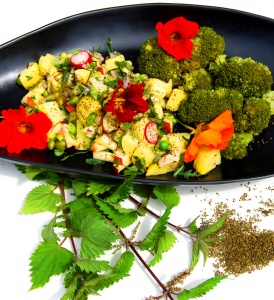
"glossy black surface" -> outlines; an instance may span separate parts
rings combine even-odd
[[[0,46],[0,111],[9,108],[18,108],[21,99],[26,91],[16,85],[15,81],[21,70],[25,68],[28,62],[37,61],[40,56],[49,53],[58,55],[60,52],[74,50],[75,48],[90,49],[101,47],[102,52],[106,52],[105,45],[108,37],[112,37],[114,49],[125,54],[126,58],[132,60],[135,64],[140,44],[149,37],[156,35],[155,26],[158,21],[165,22],[177,16],[183,16],[190,20],[198,22],[200,26],[209,26],[214,28],[219,34],[223,35],[226,41],[226,52],[229,56],[238,55],[244,57],[251,57],[264,63],[274,72],[274,20],[243,12],[220,8],[180,4],[147,4],[143,5],[134,5],[88,12],[63,19],[27,34]],[[187,180],[181,177],[173,178],[171,173],[153,177],[139,177],[135,181],[156,184],[215,184],[242,181],[242,180],[268,177],[274,175],[274,161],[273,157],[274,151],[274,128],[273,124],[260,135],[260,139],[254,142],[252,150],[247,158],[239,161],[225,161],[208,175],[200,178]],[[4,148],[0,149],[0,158],[20,164],[28,165],[32,164],[74,174],[124,179],[123,175],[115,175],[109,165],[97,166],[90,166],[85,163],[86,155],[77,155],[63,162],[50,151],[25,151],[18,155],[8,154]]]

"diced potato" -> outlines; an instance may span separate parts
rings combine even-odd
[[[76,136],[76,147],[75,145],[76,150],[87,150],[88,147],[87,142],[87,138],[85,133],[83,132],[84,126],[78,119],[76,122],[76,127],[77,131]]]
[[[108,86],[103,83],[104,82],[99,81],[95,78],[94,77],[90,77],[89,81],[99,94],[100,93],[101,93],[107,90],[108,88]]]
[[[190,134],[188,133],[171,133],[173,134],[168,134],[167,137],[169,144],[169,149],[171,152],[175,152],[184,153],[188,145],[188,139],[190,138]],[[185,137],[185,138],[183,137],[184,135]]]
[[[170,91],[170,85],[167,83],[159,79],[155,78],[149,78],[146,83],[146,87],[148,94],[151,94],[159,99],[162,99],[167,96],[167,92]]]
[[[150,146],[149,146],[145,143],[139,143],[138,147],[137,147],[133,153],[132,160],[132,161],[134,164],[136,160],[135,160],[134,156],[136,156],[140,158],[144,158],[146,162],[146,167],[148,167],[153,161],[155,157],[155,153],[154,152],[151,148]]]
[[[110,162],[114,162],[114,154],[111,152],[102,151],[100,152],[93,152],[93,158],[96,159],[105,161]]]
[[[133,154],[134,151],[138,145],[139,142],[140,141],[129,134],[125,134],[123,137],[121,142],[123,151],[131,158]]]
[[[165,174],[169,172],[172,172],[176,170],[179,164],[179,162],[172,162],[168,164],[167,164],[162,167],[161,167],[156,163],[151,164],[148,168],[146,172],[146,176],[151,176],[156,175]]]
[[[160,103],[161,102],[154,102],[154,107],[156,112],[159,119],[162,119],[164,114],[163,109]]]
[[[97,143],[106,147],[108,147],[106,148],[113,151],[116,150],[118,145],[115,141],[105,134],[101,136],[100,136],[95,139],[95,143]]]
[[[169,98],[166,104],[166,109],[170,110],[171,111],[177,111],[179,108],[182,101],[186,101],[188,98],[187,94],[185,91],[178,89],[174,88],[176,89],[173,89],[172,93]]]
[[[49,82],[53,91],[57,92],[62,91],[62,72],[55,67],[52,67],[49,72],[48,79]]]
[[[27,90],[33,87],[37,84],[42,80],[42,77],[40,73],[40,69],[38,64],[36,63],[31,63],[28,68],[27,68],[20,72],[19,79],[25,89],[27,89]]]
[[[91,147],[91,151],[94,152],[100,152],[107,149],[107,147],[97,143],[93,143]]]
[[[116,66],[115,62],[120,62],[125,61],[125,59],[124,55],[121,54],[107,59],[105,61],[105,67],[107,71],[109,71],[117,68],[117,64]]]
[[[56,101],[48,101],[50,102],[45,102],[38,105],[38,110],[39,110],[45,113],[51,120],[53,124],[53,126],[60,122],[64,120],[64,115],[58,105]]]
[[[38,63],[40,70],[40,72],[42,76],[46,76],[48,75],[50,70],[54,65],[54,61],[58,58],[53,55],[48,53],[45,55],[40,57]]]
[[[206,146],[201,146],[198,153],[197,157],[195,158],[193,166],[198,173],[202,175],[203,175],[207,173],[213,169],[218,165],[221,164],[221,159],[220,150],[216,149],[210,149]]]
[[[178,152],[174,152],[176,153],[170,153],[165,155],[159,159],[158,163],[159,167],[163,167],[168,164],[175,162],[179,162],[180,158],[180,153]]]
[[[144,133],[146,125],[149,123],[149,119],[147,117],[143,117],[135,123],[132,127],[132,135],[141,142],[144,141],[145,138]]]
[[[101,113],[101,104],[96,100],[92,97],[87,95],[87,96],[82,97],[78,102],[76,107],[76,111],[78,119],[80,120],[83,125],[86,125],[86,122],[88,118],[92,112],[95,112],[99,114]]]
[[[117,174],[123,170],[128,166],[131,164],[131,160],[129,156],[120,148],[116,148],[118,149],[114,152],[114,162],[113,167]]]
[[[86,84],[89,79],[89,78],[91,74],[92,73],[88,70],[84,69],[78,69],[76,70],[75,71],[75,77],[77,80],[78,81],[83,84]]]
[[[22,99],[21,103],[23,104],[27,104],[27,99],[30,98],[34,101],[35,105],[37,105],[46,98],[44,97],[43,93],[45,92],[45,84],[46,84],[45,80],[43,80],[40,82],[29,91]]]
[[[170,79],[167,84],[167,88],[166,91],[167,89],[166,96],[168,99],[172,93],[173,84],[172,79]]]

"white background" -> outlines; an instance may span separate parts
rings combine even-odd
[[[39,242],[41,227],[50,220],[51,214],[40,214],[29,216],[18,215],[27,192],[37,184],[27,181],[24,175],[18,172],[12,164],[0,160],[0,199],[1,203],[0,216],[0,230],[1,234],[0,253],[0,274],[1,278],[0,299],[11,300],[23,299],[55,300],[60,299],[64,292],[60,277],[55,277],[43,288],[29,292],[30,283],[28,258]],[[213,186],[192,186],[177,188],[181,196],[181,205],[172,213],[171,222],[178,225],[184,225],[201,213],[206,209],[209,213],[215,205],[210,206],[209,202],[223,201],[245,213],[249,209],[257,208],[260,201],[269,198],[273,199],[274,178],[255,181]],[[65,17],[82,12],[110,6],[107,1],[72,1],[68,0],[48,1],[10,1],[1,4],[0,19],[0,45],[23,34]],[[230,277],[201,299],[212,300],[273,299],[273,275],[274,265],[270,263],[270,266],[250,274],[246,274],[236,278]],[[102,292],[101,300],[120,299],[143,300],[152,295],[157,296],[162,292],[137,261],[132,270],[130,277]],[[163,261],[153,269],[162,282],[166,282],[177,273],[186,269],[189,263],[189,241],[182,235],[178,235],[178,241],[175,248],[165,255]],[[232,8],[274,18],[273,1],[264,0],[258,1],[216,1],[188,1],[189,4],[199,4]],[[214,275],[210,260],[205,268],[200,261],[198,268],[187,281],[187,289]],[[160,1],[126,1],[118,0],[112,2],[111,6],[116,6],[139,3],[156,3]],[[260,226],[273,229],[273,218],[269,217]],[[251,201],[241,202],[240,198],[244,193],[248,193]],[[177,1],[164,1],[172,3]],[[157,208],[156,202],[153,207]]]

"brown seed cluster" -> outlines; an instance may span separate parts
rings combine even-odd
[[[248,219],[244,219],[233,210],[229,209],[227,205],[223,203],[219,203],[215,208],[213,218],[209,221],[203,220],[202,227],[206,227],[217,220],[226,211],[228,214],[227,218],[218,234],[222,235],[221,239],[210,247],[209,257],[215,258],[216,262],[214,265],[216,275],[224,275],[222,274],[238,276],[244,273],[249,273],[261,269],[266,266],[272,261],[274,261],[274,232],[269,230],[261,230],[254,224],[259,221],[258,215],[253,216]]]

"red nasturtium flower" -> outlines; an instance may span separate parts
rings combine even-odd
[[[106,104],[104,108],[106,112],[110,112],[114,115],[116,115],[117,119],[122,123],[128,122],[132,122],[134,117],[136,114],[146,112],[149,108],[149,103],[143,98],[143,94],[144,84],[132,84],[125,90],[121,91],[118,89],[113,93],[110,101]]]
[[[0,123],[0,147],[7,147],[8,152],[13,153],[19,153],[23,150],[32,148],[39,149],[45,149],[47,146],[47,133],[52,126],[52,122],[43,112],[27,114],[25,108],[21,105],[19,109],[10,109],[2,111],[2,115],[4,119]]]
[[[156,29],[158,32],[158,40],[157,44],[161,47],[168,53],[173,56],[177,60],[186,59],[191,57],[193,48],[193,44],[191,39],[196,36],[199,30],[199,25],[195,22],[189,21],[182,17],[178,17],[171,20],[164,24],[159,21],[156,25]]]
[[[188,146],[184,155],[184,162],[188,163],[192,161],[196,158],[200,148],[202,145],[206,145],[211,149],[217,149],[221,150],[225,149],[228,145],[228,143],[234,132],[234,127],[233,123],[232,114],[230,110],[226,110],[208,124],[200,124],[195,131],[194,136]]]

